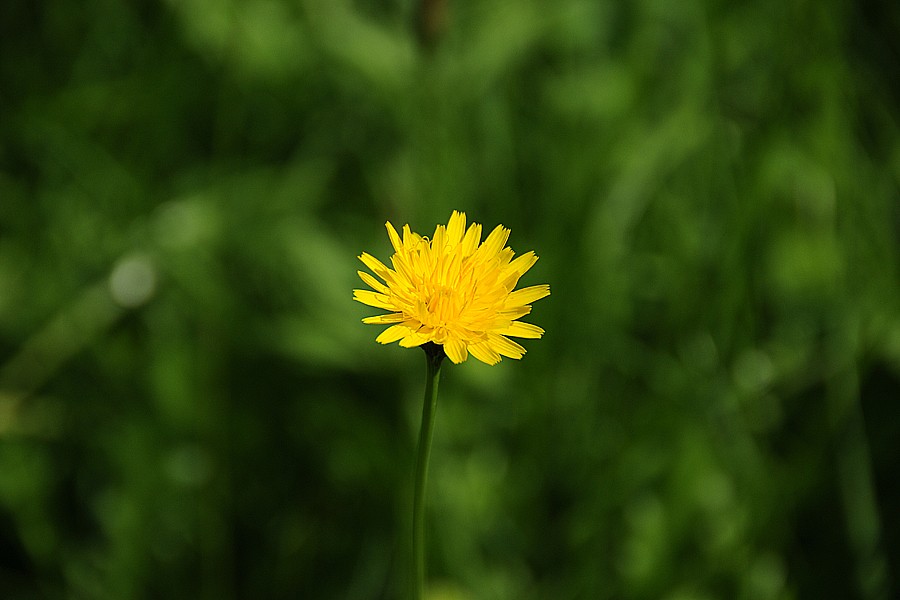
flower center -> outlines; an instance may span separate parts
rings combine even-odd
[[[420,305],[419,317],[423,325],[434,328],[444,328],[448,323],[456,320],[459,316],[461,295],[455,290],[445,285],[435,285],[423,290],[420,298],[424,299],[423,305]]]

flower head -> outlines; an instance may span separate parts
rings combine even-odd
[[[390,268],[371,255],[363,253],[359,258],[381,281],[364,271],[358,271],[359,276],[373,290],[354,290],[354,299],[366,305],[391,311],[387,314],[364,318],[363,323],[391,325],[375,339],[383,345],[397,341],[404,347],[415,347],[430,341],[442,345],[447,356],[456,364],[466,361],[469,354],[490,365],[498,363],[502,356],[520,359],[527,350],[508,337],[540,338],[544,332],[543,328],[517,320],[531,312],[530,304],[550,294],[549,285],[542,284],[513,291],[520,277],[534,265],[538,258],[531,250],[515,259],[513,249],[505,247],[510,231],[499,224],[481,244],[482,225],[473,223],[466,229],[466,214],[454,210],[447,225],[437,225],[432,239],[416,234],[405,224],[402,239],[389,221],[386,226],[394,251]]]

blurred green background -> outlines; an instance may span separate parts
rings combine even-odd
[[[529,319],[548,331],[523,360],[488,367],[473,360],[444,370],[429,488],[429,564],[434,600],[894,598],[900,591],[900,7],[889,0],[844,1],[454,0],[439,2],[348,0],[13,0],[0,4],[0,597],[15,599],[391,599],[405,594],[413,459],[425,373],[422,352],[374,343],[379,328],[359,323],[374,311],[351,300],[361,250],[388,259],[385,219],[427,234],[456,208],[487,227],[509,225],[517,253],[534,249],[542,258],[521,283],[552,285]]]

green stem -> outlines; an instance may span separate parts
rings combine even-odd
[[[423,600],[425,581],[425,559],[424,526],[425,496],[430,450],[432,439],[441,363],[445,355],[441,346],[430,343],[423,346],[426,354],[426,382],[422,418],[417,453],[413,513],[413,526],[414,600]]]

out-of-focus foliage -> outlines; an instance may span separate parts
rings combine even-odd
[[[373,599],[403,596],[413,455],[425,366],[420,352],[376,345],[351,294],[360,250],[388,258],[384,220],[426,230],[458,208],[480,223],[512,227],[511,246],[543,257],[522,284],[549,282],[554,292],[532,315],[548,332],[520,363],[448,367],[443,379],[430,483],[429,538],[433,600],[890,598],[900,593],[900,159],[900,5],[886,0],[810,2],[450,0],[446,27],[426,50],[415,37],[413,1],[328,0],[12,1],[0,3],[0,598]]]

